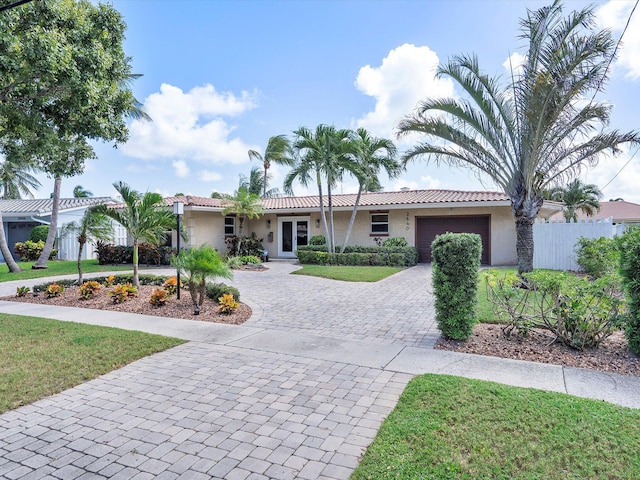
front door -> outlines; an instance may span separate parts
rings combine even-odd
[[[278,219],[279,235],[279,240],[278,256],[286,258],[295,258],[295,253],[298,247],[308,244],[309,236],[309,217],[284,217]]]

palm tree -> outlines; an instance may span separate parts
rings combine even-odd
[[[112,184],[123,200],[122,208],[116,208],[106,205],[100,205],[95,208],[96,212],[103,214],[122,225],[127,231],[129,236],[133,239],[133,284],[137,287],[139,286],[138,267],[138,251],[140,242],[146,242],[157,245],[161,243],[166,239],[168,230],[176,228],[176,219],[172,212],[164,204],[162,196],[157,193],[147,192],[143,194],[130,188],[126,183],[120,181]]]
[[[82,284],[83,280],[82,265],[82,254],[84,247],[88,241],[110,241],[113,237],[113,227],[110,219],[106,215],[96,212],[94,207],[87,209],[79,221],[75,221],[67,224],[63,227],[62,235],[75,235],[79,244],[77,263],[78,271],[78,285]]]
[[[264,168],[263,177],[263,187],[262,198],[268,198],[267,191],[269,177],[268,172],[272,162],[277,164],[291,166],[293,165],[293,157],[289,141],[285,135],[277,135],[269,138],[267,146],[264,155],[255,150],[249,150],[248,155],[251,160],[256,160],[262,163]]]
[[[239,255],[241,247],[243,226],[244,220],[258,218],[264,211],[260,196],[250,192],[246,186],[240,186],[233,196],[226,196],[225,201],[226,206],[221,213],[224,215],[235,214],[239,221],[236,248],[236,255]]]
[[[341,254],[345,251],[356,216],[362,191],[376,191],[380,189],[379,174],[380,170],[384,169],[390,178],[396,177],[402,170],[395,157],[397,151],[393,142],[387,139],[371,137],[365,128],[359,128],[352,137],[352,153],[345,167],[358,181],[359,187],[354,205],[341,250]]]
[[[255,166],[251,169],[249,177],[241,174],[240,177],[240,182],[239,186],[243,186],[247,188],[250,193],[255,194],[264,198],[273,198],[279,196],[280,192],[277,188],[265,189],[266,183],[264,174],[259,167]]]
[[[593,184],[585,184],[579,179],[575,179],[565,187],[557,186],[543,193],[545,199],[564,203],[563,214],[566,222],[572,221],[577,221],[577,211],[580,210],[588,216],[592,216],[600,210],[600,199],[603,195],[599,188]]]
[[[88,190],[83,188],[81,185],[78,185],[74,187],[73,192],[73,197],[76,198],[84,198],[93,197],[93,193],[92,192]]]
[[[305,186],[309,184],[314,173],[318,187],[321,218],[325,236],[328,242],[329,252],[335,253],[335,244],[333,218],[333,207],[331,191],[342,177],[344,170],[344,166],[348,161],[351,145],[350,141],[351,131],[344,129],[339,130],[332,126],[322,124],[317,126],[314,132],[304,126],[294,132],[296,139],[294,144],[297,160],[292,169],[286,177],[284,184],[285,193],[293,194],[292,186],[294,181],[298,181]],[[327,227],[322,192],[323,177],[327,183],[327,196],[329,224]]]
[[[533,224],[543,202],[542,192],[551,185],[576,176],[582,166],[595,164],[603,152],[618,153],[620,144],[640,141],[640,137],[637,132],[623,133],[616,130],[607,131],[600,127],[607,124],[612,106],[607,104],[585,100],[602,86],[616,46],[609,31],[594,31],[594,10],[589,7],[563,17],[561,2],[557,0],[551,5],[529,13],[521,22],[522,37],[529,43],[522,68],[505,83],[481,73],[476,56],[456,56],[438,68],[438,76],[452,78],[468,95],[471,99],[428,99],[421,103],[416,113],[405,118],[399,125],[399,135],[418,133],[427,135],[427,140],[409,150],[403,157],[405,162],[424,156],[429,161],[473,168],[488,175],[509,197],[516,224],[518,267],[520,275],[533,269]]]
[[[198,314],[206,293],[206,281],[211,278],[220,277],[229,279],[232,278],[232,272],[226,266],[218,253],[214,248],[204,245],[197,248],[192,248],[180,251],[172,260],[173,264],[183,272],[185,273],[187,283],[194,307],[194,313]]]

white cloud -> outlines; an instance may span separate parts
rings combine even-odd
[[[184,160],[178,160],[171,163],[174,169],[174,173],[176,177],[182,178],[186,178],[189,174],[190,170],[187,164]]]
[[[238,96],[231,92],[217,92],[214,86],[209,84],[194,88],[185,93],[180,88],[166,84],[162,84],[159,91],[150,95],[144,100],[144,108],[153,121],[134,120],[130,127],[130,140],[122,147],[122,151],[129,156],[142,159],[150,159],[187,157],[213,164],[242,163],[247,161],[247,150],[257,147],[245,144],[240,138],[230,138],[235,127],[228,124],[226,118],[239,115],[255,107],[255,93],[243,92]]]
[[[516,76],[520,74],[526,57],[518,52],[515,52],[509,56],[502,65],[505,69],[510,78],[512,74]]]
[[[410,44],[404,44],[390,51],[377,68],[367,65],[360,69],[355,84],[358,89],[366,95],[374,97],[376,101],[374,110],[355,121],[356,126],[366,128],[374,134],[388,138],[395,138],[395,130],[400,120],[405,116],[413,112],[418,102],[428,97],[450,97],[454,95],[453,82],[449,79],[436,79],[435,74],[439,61],[437,54],[426,46],[417,46]]]
[[[206,170],[202,170],[199,174],[201,180],[207,182],[215,182],[219,181],[223,179],[223,176],[219,173],[214,171]]]
[[[626,71],[625,77],[635,80],[640,78],[640,13],[636,11],[633,16],[622,40],[621,46],[618,51],[618,59],[615,64],[616,68],[621,68]],[[628,0],[611,0],[596,10],[596,14],[599,25],[612,31],[616,40],[621,35],[629,18],[635,2]]]
[[[607,200],[620,197],[627,201],[636,203],[640,203],[640,191],[637,189],[640,184],[640,152],[635,148],[630,150],[626,147],[622,147],[623,152],[615,157],[602,157],[598,165],[582,175],[582,179],[587,183],[595,184],[602,190],[604,195],[603,199]]]

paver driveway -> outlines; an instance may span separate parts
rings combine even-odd
[[[388,344],[392,355],[405,346],[431,347],[437,336],[433,320],[429,267],[417,266],[375,284],[356,284],[287,274],[298,267],[274,261],[267,272],[237,272],[234,280],[244,299],[253,307],[255,316],[243,327],[211,326],[211,335],[142,360],[70,390],[0,416],[0,477],[12,479],[43,478],[76,479],[103,478],[126,479],[223,478],[228,479],[347,478],[384,419],[393,407],[411,375],[386,371],[375,357]],[[329,337],[326,344],[347,339],[355,352],[370,352],[362,362],[347,355],[342,358],[320,348],[307,355],[301,345],[316,345],[319,337]],[[287,352],[287,338],[295,338],[297,347]],[[233,342],[227,341],[228,335],[238,335]],[[283,342],[279,347],[268,344]],[[225,335],[217,335],[222,327]]]

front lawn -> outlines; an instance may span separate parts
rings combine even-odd
[[[621,479],[640,478],[640,411],[593,400],[574,397],[568,395],[507,386],[494,383],[449,376],[423,375],[413,379],[406,388],[396,408],[384,422],[376,438],[365,454],[352,479],[469,479]]]
[[[8,267],[4,264],[0,269],[0,282],[30,279],[61,275],[78,274],[77,261],[65,261],[57,260],[47,262],[48,268],[35,270],[31,268],[36,262],[18,262],[18,264],[23,271],[15,273],[8,272]],[[83,274],[88,273],[111,271],[133,270],[131,265],[99,265],[97,260],[92,259],[82,261],[82,268]]]
[[[0,314],[0,413],[29,403],[72,387],[130,363],[138,359],[181,344],[183,340],[133,331],[31,317]]]
[[[400,271],[404,269],[400,267],[378,266],[335,266],[313,265],[303,265],[302,269],[292,272],[293,274],[314,276],[337,280],[356,282],[376,282]]]

